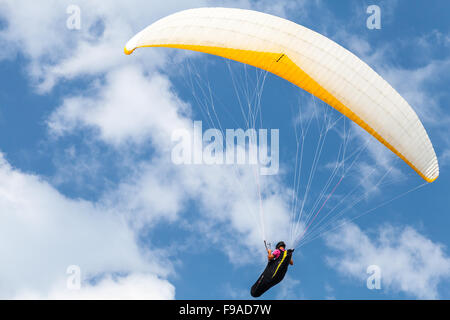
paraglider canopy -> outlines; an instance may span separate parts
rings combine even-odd
[[[266,70],[279,76],[311,93],[349,118],[369,133],[404,161],[427,182],[433,182],[439,176],[439,166],[432,144],[418,116],[404,98],[379,75],[365,63],[349,51],[328,38],[296,23],[272,15],[250,10],[223,8],[198,8],[179,12],[166,17],[152,24],[137,34],[126,44],[125,53],[130,54],[138,47],[167,47],[192,50],[221,56]]]

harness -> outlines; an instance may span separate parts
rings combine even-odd
[[[270,260],[267,265],[263,272],[255,283],[252,287],[250,292],[253,297],[258,297],[275,285],[282,281],[288,269],[289,259],[291,258],[293,250],[289,249],[290,250],[285,250],[275,259]]]

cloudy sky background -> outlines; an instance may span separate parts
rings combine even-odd
[[[131,36],[159,18],[182,9],[209,6],[248,8],[282,16],[324,34],[358,55],[394,86],[415,109],[428,131],[440,162],[441,174],[434,184],[422,186],[420,177],[356,128],[351,128],[351,147],[358,148],[369,139],[367,151],[332,199],[336,204],[355,187],[364,200],[343,216],[348,222],[297,249],[294,256],[295,264],[283,282],[263,297],[279,299],[359,299],[450,298],[450,266],[448,225],[450,144],[448,107],[450,76],[450,26],[447,15],[450,5],[443,1],[245,1],[41,1],[37,2],[0,0],[0,84],[0,254],[3,262],[0,267],[0,298],[86,298],[231,299],[250,298],[249,289],[264,267],[265,260],[258,221],[250,211],[259,205],[252,170],[242,170],[237,178],[232,168],[221,166],[174,166],[170,160],[172,130],[192,127],[192,120],[207,120],[202,112],[213,100],[225,126],[235,128],[231,119],[239,119],[240,109],[233,93],[228,66],[242,76],[242,66],[209,56],[165,49],[146,49],[129,56],[123,54],[123,46]],[[262,185],[268,237],[272,242],[284,235],[288,226],[292,183],[292,161],[296,148],[291,120],[302,122],[310,116],[311,97],[272,75],[267,76],[261,103],[265,121],[263,127],[280,129],[280,175],[267,178]],[[330,173],[329,166],[337,153],[325,152],[313,189],[318,194]],[[368,30],[366,8],[372,4],[380,5],[382,30]],[[381,290],[369,290],[366,285],[368,265],[378,265],[382,271]],[[79,265],[83,282],[80,290],[68,290],[66,269],[72,265]],[[66,27],[72,4],[81,10],[81,28],[75,31]],[[331,132],[331,141],[341,141],[340,126]],[[214,100],[206,99],[200,88],[213,90]],[[315,147],[313,139],[305,148],[305,154],[311,154]],[[189,79],[209,79],[193,87]],[[376,184],[386,173],[389,177],[381,187]],[[303,117],[296,118],[299,100]],[[330,110],[330,117],[339,117]]]

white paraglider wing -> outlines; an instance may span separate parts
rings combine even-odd
[[[431,183],[439,176],[439,166],[432,144],[418,116],[404,98],[379,75],[365,63],[353,54],[330,39],[307,28],[282,18],[250,10],[223,8],[198,8],[179,12],[159,20],[138,33],[126,44],[125,53],[130,54],[138,47],[168,47],[192,50],[213,54],[251,65],[271,72],[289,81],[314,95],[352,120],[372,135],[403,160],[424,179]]]

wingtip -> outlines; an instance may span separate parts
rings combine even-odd
[[[124,47],[124,53],[127,55],[131,55],[129,54],[133,53],[134,49],[130,50],[127,49],[127,47]]]

